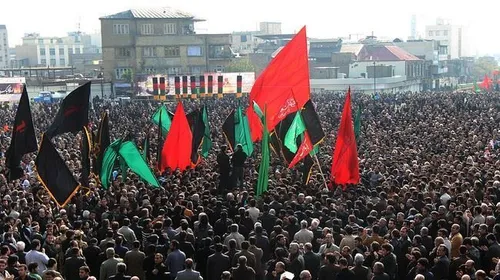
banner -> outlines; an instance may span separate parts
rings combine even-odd
[[[23,90],[23,84],[26,82],[24,77],[16,77],[12,78],[0,78],[0,102],[15,102],[19,101],[20,98]]]
[[[204,84],[207,88],[203,92],[210,93],[208,89],[209,83],[206,81],[210,81],[209,80],[208,76],[213,75],[213,92],[217,93],[217,77],[222,75],[223,79],[223,94],[236,94],[238,89],[238,76],[242,76],[241,87],[242,93],[249,93],[255,81],[255,73],[251,72],[235,73],[214,73],[206,73],[202,75],[204,78]],[[168,76],[168,82],[166,86],[168,95],[173,95],[175,91],[175,82],[173,76]],[[191,89],[191,83],[188,84],[188,93],[191,94],[201,92],[200,88],[200,77],[197,75],[195,83],[196,89],[194,90]]]

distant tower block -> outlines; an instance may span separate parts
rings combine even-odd
[[[410,39],[417,39],[417,17],[414,13],[414,15],[412,15],[411,22]]]

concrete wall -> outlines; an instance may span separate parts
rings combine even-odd
[[[362,79],[348,78],[346,79],[311,79],[311,90],[314,92],[320,92],[324,90],[333,91],[346,91],[350,86],[352,91],[363,91],[369,93],[373,93],[374,88],[373,79]],[[376,92],[381,92],[415,91],[422,91],[422,85],[420,80],[414,80],[408,81],[405,77],[397,76],[396,77],[386,78],[381,78],[376,80]]]
[[[351,64],[349,70],[349,78],[357,78],[361,77],[361,73],[367,73],[367,67],[369,66],[373,66],[373,62],[371,61],[357,61],[352,63]],[[404,61],[376,61],[376,66],[385,65],[390,65],[394,67],[394,75],[397,76],[405,77],[406,75],[406,62]]]

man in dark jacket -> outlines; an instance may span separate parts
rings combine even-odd
[[[346,258],[341,258],[339,261],[340,271],[338,274],[336,279],[339,280],[354,280],[354,276],[355,276],[353,271],[349,270],[348,266],[348,262]]]
[[[222,193],[228,188],[230,179],[230,170],[231,172],[230,160],[229,156],[227,154],[227,146],[223,145],[222,147],[221,145],[221,150],[217,156],[217,161],[219,168],[220,177],[219,186],[219,192]]]
[[[109,280],[130,280],[131,278],[131,276],[125,275],[127,268],[126,264],[122,263],[118,263],[116,267],[117,271],[118,272],[114,275],[109,277]]]
[[[207,263],[207,267],[206,280],[219,280],[223,272],[230,269],[230,261],[228,256],[222,253],[223,248],[222,244],[219,243],[214,246],[215,248],[215,253],[208,257]]]
[[[450,261],[448,257],[447,258],[448,252],[446,246],[442,244],[437,249],[437,257],[436,257],[434,266],[430,269],[436,279],[449,279],[449,273]]]
[[[382,249],[382,257],[381,262],[384,266],[385,270],[384,270],[389,276],[391,280],[392,280],[396,279],[397,275],[398,263],[397,265],[396,257],[392,251],[393,251],[393,246],[390,244],[386,244],[381,245]]]
[[[371,280],[389,280],[391,279],[389,275],[388,274],[384,272],[384,264],[380,262],[376,262],[373,266],[373,278],[372,276]]]
[[[243,151],[242,146],[241,144],[238,144],[232,156],[231,161],[233,169],[232,170],[233,180],[236,186],[236,187],[240,187],[243,185],[244,177],[244,165],[248,155]]]
[[[238,259],[238,266],[232,269],[232,277],[233,279],[244,280],[255,280],[255,271],[250,267],[246,265],[247,259],[245,256],[240,256]]]
[[[79,268],[87,265],[84,258],[79,256],[79,249],[74,247],[72,247],[70,253],[70,257],[69,257],[65,260],[64,269],[64,275],[65,279],[70,280],[80,280],[79,273]]]
[[[305,270],[308,270],[311,274],[311,276],[312,280],[316,280],[318,276],[318,274],[321,264],[321,259],[320,255],[317,254],[312,251],[313,247],[311,243],[306,243],[304,247],[305,251],[303,255],[305,266]]]

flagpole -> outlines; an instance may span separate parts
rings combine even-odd
[[[325,187],[326,188],[328,189],[328,185],[325,177],[320,164],[319,160],[316,153],[315,155],[314,155],[314,156],[319,169],[321,175],[323,179]]]

